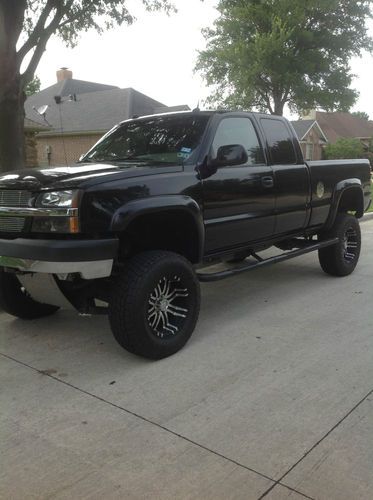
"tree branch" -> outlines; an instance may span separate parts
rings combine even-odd
[[[27,54],[33,47],[37,45],[39,39],[45,28],[45,24],[50,14],[53,9],[55,4],[55,0],[47,0],[45,7],[41,13],[39,18],[32,32],[26,41],[23,45],[18,51],[17,56],[20,62],[22,61]]]
[[[47,42],[51,36],[58,28],[63,18],[66,13],[70,8],[74,0],[70,0],[63,6],[60,5],[56,7],[56,15],[47,27],[43,30],[39,36],[38,42],[35,49],[27,68],[21,76],[22,80],[22,85],[26,85],[33,79],[36,69],[45,50]]]
[[[274,114],[274,110],[270,101],[269,95],[265,93],[258,89],[256,89],[257,92],[264,101],[267,106],[267,107],[271,114]]]

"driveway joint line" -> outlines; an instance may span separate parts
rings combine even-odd
[[[257,499],[261,500],[264,498],[278,485],[282,485],[281,481],[287,476],[311,453],[341,425],[353,412],[373,394],[373,388],[346,414],[314,444],[291,468],[286,472],[266,491]]]
[[[103,403],[120,410],[132,416],[158,428],[170,434],[219,457],[261,477],[274,483],[272,488],[266,490],[265,494],[270,491],[276,486],[279,485],[310,500],[314,500],[313,498],[285,484],[280,483],[282,478],[278,481],[243,464],[203,445],[164,426],[143,416],[99,396],[91,393],[55,376],[17,359],[4,353],[0,352],[0,355],[7,359],[32,370],[35,372],[52,379],[85,395],[93,398]]]

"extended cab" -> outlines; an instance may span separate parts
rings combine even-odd
[[[74,166],[31,169],[10,172],[0,176],[0,308],[17,317],[27,319],[50,315],[62,307],[73,308],[84,314],[108,313],[112,331],[119,344],[131,352],[154,359],[168,356],[179,350],[191,336],[198,318],[200,303],[200,281],[212,281],[317,250],[322,269],[331,275],[346,276],[353,271],[359,259],[361,238],[358,220],[370,204],[370,166],[368,160],[321,161],[305,162],[294,131],[285,118],[254,113],[194,111],[145,117],[125,121],[112,129]],[[281,250],[276,256],[264,258],[257,254],[273,245]],[[217,271],[208,265],[224,262]]]

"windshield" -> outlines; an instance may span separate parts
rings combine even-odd
[[[159,116],[152,118],[128,122],[121,125],[112,132],[105,136],[82,158],[81,162],[92,161],[135,161],[168,164],[182,164],[189,159],[200,143],[210,115],[196,115]]]

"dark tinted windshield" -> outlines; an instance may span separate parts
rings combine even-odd
[[[140,161],[167,164],[183,164],[192,154],[200,143],[210,115],[200,115],[190,115],[164,116],[138,120],[125,123],[109,134],[93,147],[81,161]]]

